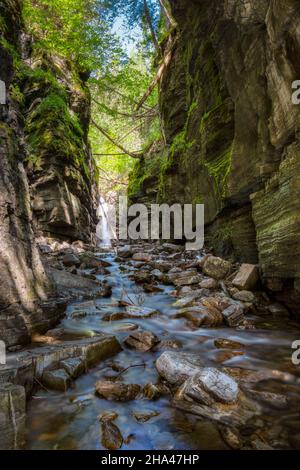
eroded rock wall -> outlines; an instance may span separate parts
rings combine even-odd
[[[8,0],[0,3],[1,31],[0,54],[0,78],[6,84],[7,94],[6,105],[0,105],[0,270],[1,274],[0,291],[0,337],[8,346],[28,341],[31,329],[46,320],[40,308],[40,303],[46,301],[52,290],[52,286],[45,273],[34,239],[28,184],[24,167],[25,152],[22,119],[18,103],[14,98],[16,71],[14,64],[15,56],[19,53],[21,22],[20,2],[16,0]]]
[[[130,186],[133,200],[145,197],[146,186],[151,197],[161,202],[205,203],[206,231],[207,238],[218,254],[233,256],[242,261],[259,262],[262,275],[270,287],[278,291],[287,292],[292,310],[298,311],[300,269],[299,228],[300,201],[297,195],[300,188],[299,118],[300,108],[292,103],[292,82],[300,78],[300,17],[299,2],[295,0],[252,0],[248,1],[230,0],[169,0],[178,26],[172,60],[163,77],[160,92],[160,107],[167,146],[155,165],[151,164],[151,155],[135,169]]]
[[[35,241],[36,235],[40,233],[65,239],[79,239],[89,241],[94,222],[93,194],[94,174],[87,137],[89,118],[89,95],[85,85],[86,76],[80,74],[76,67],[57,58],[49,57],[45,53],[33,54],[32,40],[25,34],[22,19],[22,2],[18,0],[1,0],[0,5],[0,78],[6,87],[6,103],[0,105],[0,339],[4,341],[9,348],[29,341],[33,331],[44,331],[56,322],[62,313],[62,307],[55,306],[56,293],[52,283],[46,273]]]

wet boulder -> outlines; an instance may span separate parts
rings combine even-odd
[[[206,405],[210,405],[214,402],[217,402],[225,404],[231,404],[236,403],[238,395],[239,389],[237,382],[233,378],[217,369],[210,367],[206,367],[187,380],[184,386],[184,392],[186,396]]]
[[[73,266],[78,267],[81,263],[80,259],[74,254],[72,253],[68,253],[63,256],[62,261],[65,267],[71,267]]]
[[[126,309],[126,316],[129,318],[147,318],[160,313],[156,310],[157,309],[140,306],[127,306]]]
[[[125,344],[131,348],[133,348],[141,352],[146,352],[151,350],[159,341],[158,337],[155,335],[150,331],[143,330],[143,331],[139,330],[132,333],[125,339]]]
[[[104,448],[108,449],[109,450],[117,450],[121,448],[123,444],[123,437],[119,428],[111,421],[102,421],[101,424],[101,429],[102,433],[101,442]]]
[[[193,306],[185,308],[179,310],[178,315],[185,318],[191,322],[192,322],[194,326],[198,327],[205,326],[209,327],[218,326],[223,323],[223,318],[222,314],[218,309],[214,308],[210,308],[202,304],[198,304]]]
[[[255,300],[255,296],[254,295],[251,291],[242,290],[233,294],[233,299],[247,303],[251,303]]]
[[[166,351],[157,359],[155,364],[158,372],[164,379],[168,382],[173,385],[178,385],[182,384],[185,380],[199,372],[201,367],[203,366],[203,362],[199,355],[192,354],[188,353],[171,351]]]
[[[240,267],[238,272],[232,282],[232,284],[236,287],[241,290],[251,290],[255,289],[259,279],[259,274],[257,266],[252,264],[248,264],[244,263]]]
[[[141,389],[140,385],[136,384],[125,384],[118,381],[114,382],[106,380],[101,380],[96,383],[96,393],[99,397],[104,398],[108,400],[124,402],[130,401],[135,399],[139,393],[140,393]]]
[[[50,370],[45,370],[42,376],[42,382],[44,386],[48,389],[53,390],[64,392],[68,391],[67,390],[71,385],[71,379],[69,375],[66,371],[65,369],[61,368],[62,369]]]
[[[245,319],[243,308],[237,303],[233,303],[223,310],[222,314],[225,322],[229,327],[236,327],[240,326],[244,323]]]
[[[231,269],[231,263],[225,260],[214,256],[210,256],[205,259],[203,266],[203,272],[208,276],[217,280],[220,280],[225,278],[229,273]]]
[[[64,369],[71,378],[75,379],[77,378],[85,372],[86,368],[85,361],[81,358],[69,358],[59,362],[60,367]]]
[[[134,261],[144,262],[148,263],[151,262],[152,258],[152,255],[147,253],[145,253],[139,252],[141,253],[137,253],[133,254],[132,259]]]
[[[152,410],[145,410],[141,411],[137,410],[132,413],[137,422],[139,422],[143,423],[147,422],[151,419],[155,417],[159,416],[160,413],[158,411]]]

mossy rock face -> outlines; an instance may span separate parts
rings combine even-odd
[[[95,172],[87,137],[90,115],[90,95],[77,66],[59,57],[39,52],[30,58],[33,66],[21,69],[20,80],[24,89],[26,119],[25,128],[27,147],[27,169],[30,177],[33,206],[36,228],[53,236],[90,241],[90,234],[94,231],[95,215],[94,198]]]
[[[262,275],[287,279],[291,284],[299,280],[297,247],[299,243],[296,227],[298,220],[297,178],[299,155],[299,122],[300,108],[291,102],[292,82],[299,79],[299,68],[300,41],[296,32],[300,19],[299,2],[292,0],[285,2],[254,0],[250,2],[228,2],[217,0],[206,0],[191,2],[187,0],[170,0],[173,15],[178,23],[178,37],[171,62],[163,77],[160,87],[160,107],[166,141],[166,158],[162,159],[156,185],[152,187],[151,198],[163,202],[194,203],[199,200],[204,202],[207,228],[207,240],[217,252],[249,262],[259,259]],[[137,177],[141,180],[145,177],[141,166]],[[286,250],[295,254],[294,259],[286,255]],[[152,180],[148,172],[146,180]],[[147,198],[142,190],[142,197]]]

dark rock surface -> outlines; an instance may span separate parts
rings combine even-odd
[[[265,282],[274,279],[282,281],[281,293],[277,294],[295,313],[299,313],[299,295],[300,262],[298,216],[300,210],[298,193],[300,188],[299,177],[300,154],[299,139],[299,107],[292,103],[292,82],[299,79],[299,54],[300,50],[299,29],[299,1],[255,0],[248,2],[217,0],[170,0],[172,12],[178,24],[175,33],[172,60],[164,74],[160,90],[160,106],[166,146],[157,146],[152,153],[136,166],[131,178],[130,193],[133,201],[205,204],[206,230],[207,240],[217,255],[232,257],[246,263],[258,263]]]

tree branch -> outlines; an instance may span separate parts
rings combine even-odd
[[[145,102],[152,93],[156,86],[161,80],[163,76],[165,69],[167,68],[171,61],[172,57],[172,51],[174,43],[169,37],[169,43],[164,56],[163,61],[160,66],[155,77],[150,85],[148,89],[141,99],[137,106],[136,111],[137,111],[143,106]]]
[[[92,124],[112,143],[121,150],[127,155],[133,158],[135,158],[139,159],[143,157],[143,153],[138,153],[129,151],[108,134],[108,132],[99,125],[93,120],[92,119]]]
[[[162,50],[157,38],[153,25],[151,17],[151,15],[147,2],[147,0],[144,0],[144,8],[145,18],[149,28],[154,46],[155,46],[156,50],[160,57],[162,56]]]

